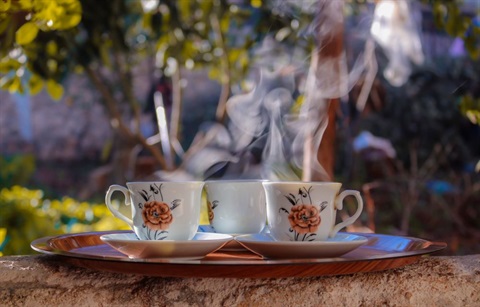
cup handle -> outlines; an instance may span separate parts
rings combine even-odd
[[[108,208],[112,213],[114,216],[120,219],[125,222],[133,228],[133,222],[132,220],[121,213],[115,208],[112,206],[111,201],[111,197],[114,192],[118,191],[123,193],[125,197],[125,205],[131,205],[130,198],[130,193],[128,189],[122,186],[118,185],[111,185],[108,190],[105,197],[105,202]]]
[[[335,225],[331,232],[330,231],[329,237],[333,237],[337,234],[339,230],[354,223],[360,216],[363,209],[363,201],[359,191],[351,190],[345,190],[336,197],[335,204],[335,209],[339,210],[343,210],[343,200],[348,196],[354,196],[357,201],[357,209],[355,213],[344,221],[339,223]]]

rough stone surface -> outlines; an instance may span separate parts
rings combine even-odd
[[[184,278],[164,278],[102,272],[71,266],[61,262],[61,257],[42,256],[21,256],[0,258],[0,305],[5,306],[186,306],[463,306],[480,306],[480,255],[448,257],[427,257],[414,264],[398,269],[378,272],[329,277],[262,279]]]

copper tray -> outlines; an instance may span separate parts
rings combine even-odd
[[[71,234],[54,237],[48,237],[37,239],[30,244],[33,249],[44,254],[60,255],[64,261],[77,266],[98,270],[122,273],[132,273],[150,276],[177,277],[213,277],[254,278],[287,277],[297,277],[352,274],[353,273],[379,271],[401,267],[418,261],[422,256],[444,249],[447,244],[442,242],[432,242],[417,238],[375,234],[359,234],[368,238],[368,243],[340,257],[332,258],[266,260],[257,255],[246,250],[242,252],[222,252],[222,250],[212,253],[200,260],[188,260],[172,259],[168,260],[150,259],[131,259],[101,241],[99,236],[109,233],[117,233],[126,231],[111,231],[107,232],[95,232]]]

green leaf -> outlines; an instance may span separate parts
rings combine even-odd
[[[0,89],[7,90],[8,90],[11,85],[13,82],[13,78],[9,78],[8,76],[2,76],[4,77],[0,78]]]
[[[43,80],[37,75],[35,74],[33,75],[32,75],[28,82],[29,92],[31,95],[35,95],[39,93],[42,89],[44,84]]]
[[[34,0],[19,0],[20,7],[24,10],[28,10],[27,11],[32,9],[33,8],[33,4],[32,1]]]
[[[47,43],[45,48],[49,56],[54,56],[58,54],[58,46],[56,42],[52,40]]]
[[[67,29],[72,28],[76,26],[80,23],[81,19],[81,14],[69,14],[71,15],[66,15],[62,18],[61,18],[59,22],[60,26],[59,28],[62,29]]]
[[[434,3],[433,6],[433,13],[435,24],[440,27],[443,27],[444,25],[444,20],[446,13],[446,7],[441,3]]]
[[[180,1],[177,3],[180,14],[180,15],[184,22],[188,23],[190,19],[191,15],[191,6],[190,8],[191,2],[189,1]]]
[[[5,19],[0,18],[0,34],[4,33],[8,26],[11,22],[11,18],[8,14]],[[1,0],[0,0],[0,4],[1,2]]]
[[[281,29],[275,34],[275,39],[278,41],[282,41],[290,35],[292,31],[291,30],[289,27],[285,27]]]
[[[5,60],[0,61],[0,73],[4,73],[7,74],[8,72],[16,70],[20,68],[21,66],[21,65],[17,60],[8,58],[4,59]]]
[[[11,0],[0,0],[0,12],[5,12],[9,10],[11,6]]]
[[[10,80],[12,82],[9,82],[8,91],[13,94],[14,93],[21,91],[21,81],[19,77],[17,76],[16,76]]]
[[[262,1],[260,0],[251,0],[251,3],[252,7],[256,8],[260,8],[262,5]]]
[[[64,91],[63,86],[56,82],[55,80],[49,79],[47,82],[46,87],[47,91],[51,97],[55,100],[59,100],[63,95]]]
[[[229,15],[227,12],[222,18],[220,22],[220,29],[222,33],[227,33],[230,25],[230,20]]]
[[[38,33],[39,29],[37,25],[33,22],[27,22],[18,29],[16,33],[16,42],[20,45],[24,45],[29,43],[33,41],[36,37]]]
[[[110,60],[110,57],[108,45],[104,44],[103,44],[99,46],[99,50],[100,58],[102,62],[106,67],[111,68],[112,66],[112,64]]]
[[[473,59],[478,59],[480,56],[480,51],[477,45],[477,41],[476,38],[478,35],[478,33],[476,33],[475,28],[469,35],[464,38],[465,47],[470,55]]]
[[[209,70],[208,74],[209,78],[215,80],[219,80],[221,75],[221,71],[216,67],[213,67]]]

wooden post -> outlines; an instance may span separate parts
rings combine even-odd
[[[339,105],[339,99],[333,99],[329,101],[328,118],[328,124],[323,136],[319,149],[317,153],[317,158],[319,162],[324,168],[329,178],[321,178],[324,177],[316,173],[313,173],[314,177],[313,176],[312,180],[317,181],[328,179],[330,181],[334,180],[335,153],[336,127],[335,123],[336,115],[337,110]]]
[[[338,5],[339,1],[325,1],[320,1],[321,9],[319,13],[320,23],[318,34],[318,39],[319,45],[316,50],[318,57],[317,66],[327,61],[335,63],[334,70],[330,72],[334,77],[338,78],[338,84],[342,84],[344,80],[339,79],[344,77],[342,73],[343,33],[344,29],[343,14],[341,14],[342,18],[338,18],[338,7],[335,8],[335,16],[331,16],[332,5]],[[328,177],[321,173],[310,169],[306,174],[310,174],[310,178],[303,178],[303,180],[324,181],[330,181],[334,179],[335,151],[336,127],[335,121],[338,108],[340,103],[338,98],[328,100],[328,124],[325,131],[320,145],[317,152],[316,157],[325,170]],[[332,29],[328,35],[320,32],[326,28]],[[312,153],[305,153],[306,158]],[[341,12],[343,12],[343,1],[341,7]],[[324,23],[326,27],[322,27]]]

